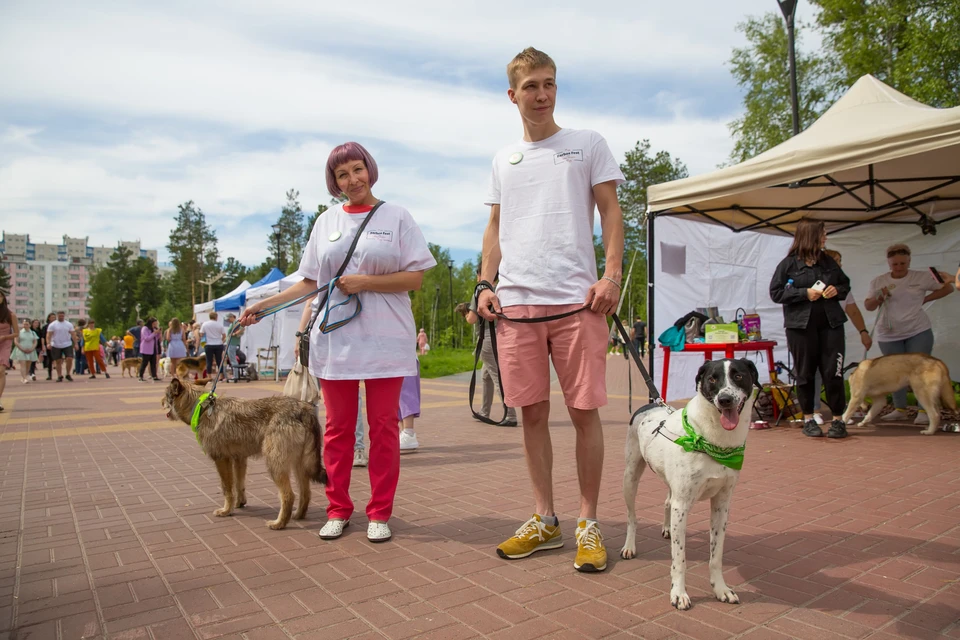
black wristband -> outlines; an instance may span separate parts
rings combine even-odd
[[[867,333],[869,336],[869,332],[865,329],[861,329],[859,332],[862,334],[863,333]]]
[[[495,293],[495,289],[492,284],[485,280],[482,280],[476,285],[474,294],[475,298],[478,297],[480,292],[484,290],[488,290]]]

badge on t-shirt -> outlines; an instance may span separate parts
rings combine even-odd
[[[567,162],[572,162],[576,161],[581,162],[585,161],[582,149],[575,149],[573,150],[566,150],[559,152],[554,155],[554,160],[555,164],[559,164],[564,161]]]
[[[368,238],[374,240],[378,240],[384,242],[393,242],[393,230],[368,230],[367,233]]]
[[[511,155],[508,160],[510,164],[515,165],[521,162],[523,158],[523,154],[520,152],[516,152]]]

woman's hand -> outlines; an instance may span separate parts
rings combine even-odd
[[[869,351],[873,344],[873,340],[869,333],[865,331],[861,331],[860,336],[861,342],[865,349]]]
[[[838,293],[837,289],[833,285],[829,285],[823,292],[823,298],[828,299],[835,297]]]
[[[811,288],[807,288],[807,294],[808,300],[812,302],[818,300],[822,296],[822,292],[818,290]]]
[[[256,316],[257,313],[263,309],[265,300],[260,301],[247,307],[243,312],[237,321],[239,325],[245,327],[254,324],[260,321]]]
[[[343,294],[348,295],[354,294],[366,290],[367,287],[366,276],[361,274],[354,274],[350,275],[345,275],[338,278],[336,284],[337,287]]]

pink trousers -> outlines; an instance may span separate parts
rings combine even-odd
[[[370,441],[368,468],[371,487],[371,498],[365,510],[370,520],[386,522],[391,517],[400,471],[399,432],[398,414],[400,393],[403,377],[364,380]],[[359,380],[319,380],[326,413],[323,447],[323,458],[328,478],[326,489],[328,518],[349,519],[354,509],[349,490],[353,462],[356,424],[359,410],[358,402]]]

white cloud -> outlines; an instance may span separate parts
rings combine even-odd
[[[600,130],[618,157],[644,137],[686,162],[693,173],[711,169],[726,157],[730,144],[725,124],[735,113],[706,117],[696,114],[696,78],[728,73],[721,67],[737,37],[732,26],[746,14],[771,10],[764,0],[660,4],[653,8],[625,2],[561,3],[548,10],[528,2],[448,3],[367,2],[361,10],[348,4],[244,1],[168,7],[151,3],[116,5],[35,2],[6,7],[0,33],[0,124],[0,210],[5,230],[52,241],[65,232],[108,245],[136,234],[148,247],[163,249],[177,204],[192,197],[218,227],[223,251],[251,264],[263,259],[269,221],[252,215],[278,212],[286,189],[298,187],[306,211],[327,200],[322,174],[329,147],[346,139],[364,139],[381,162],[382,175],[377,194],[407,206],[422,223],[431,241],[468,250],[479,246],[489,159],[497,148],[520,136],[519,120],[501,89],[492,89],[475,78],[501,72],[508,58],[530,43],[553,54],[564,75],[609,81],[609,89],[572,108],[561,91],[556,118],[562,125]],[[651,96],[656,104],[670,108],[670,116],[625,116],[622,101],[635,99],[622,77],[689,75],[691,93],[674,89]],[[103,124],[111,133],[101,138],[69,129],[69,118]],[[264,136],[275,142],[248,145],[248,136]],[[403,74],[385,71],[416,59]]]

